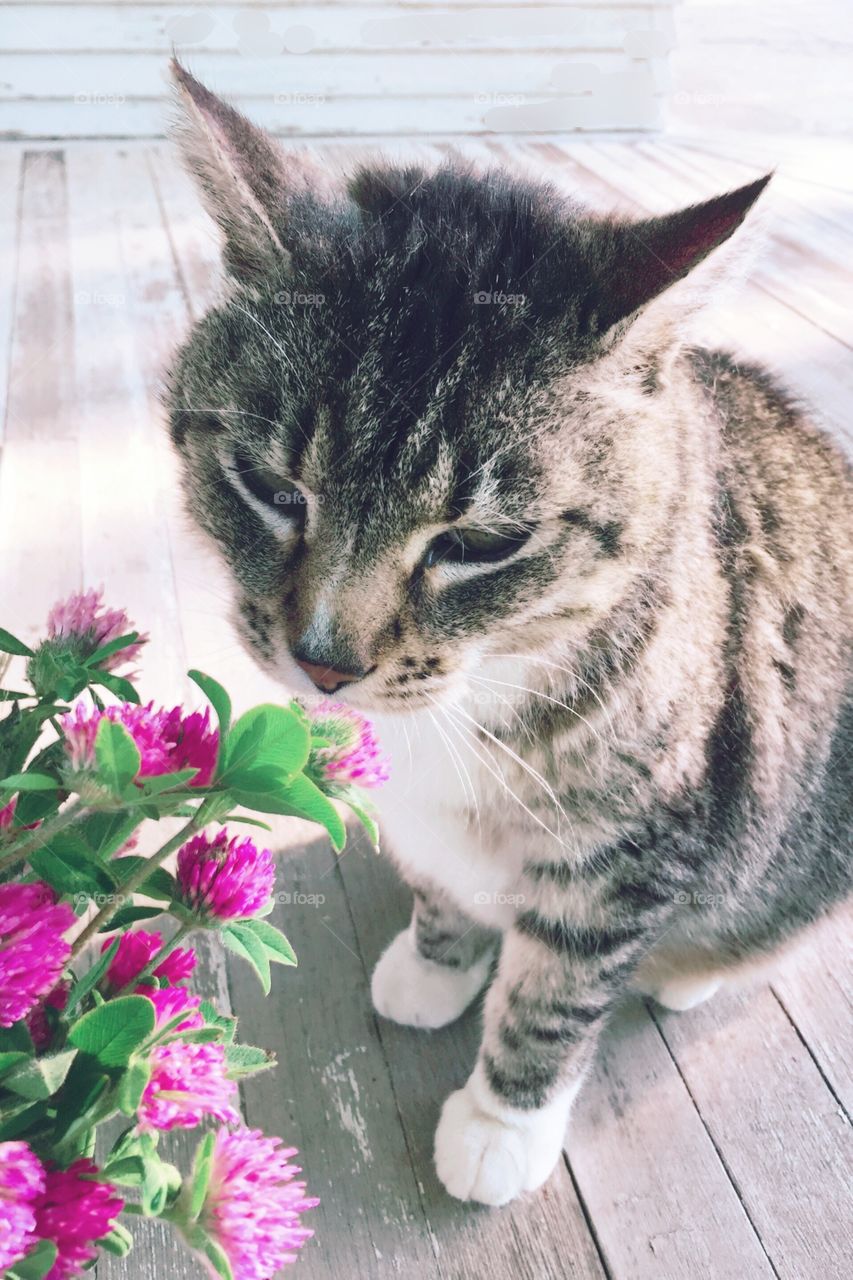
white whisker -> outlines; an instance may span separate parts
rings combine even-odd
[[[487,770],[501,785],[508,794],[536,824],[548,833],[563,848],[567,847],[561,837],[555,832],[532,811],[511,788],[503,775],[494,765],[494,758],[484,744],[478,744],[483,746],[489,759],[485,759],[475,747],[471,747],[480,762]],[[478,743],[476,736],[466,725],[462,725],[454,721],[450,715],[450,709],[445,705],[442,710],[448,723],[453,725],[458,734],[465,734]]]
[[[472,806],[474,808],[478,829],[481,830],[481,822],[479,806],[476,790],[470,774],[460,754],[448,735],[444,731],[431,711],[426,711],[446,748],[464,791],[470,794]]]
[[[490,657],[509,659],[518,659],[533,662],[545,667],[560,671],[568,675],[571,680],[578,683],[589,691],[596,700],[606,715],[610,715],[609,709],[596,690],[574,670],[561,664],[546,660],[535,655],[527,655],[519,653],[497,653],[486,655]]]
[[[531,694],[566,710],[587,726],[596,737],[601,738],[601,734],[589,720],[570,706],[558,699],[541,691],[509,682],[499,680],[489,677],[477,676],[470,673],[468,678],[489,685],[498,685],[511,688]]]
[[[483,733],[541,785],[559,813],[571,826],[571,822],[558,797],[551,786],[543,776],[508,745],[502,741],[481,724],[463,708],[457,704],[453,704],[453,709],[468,720],[478,730]]]

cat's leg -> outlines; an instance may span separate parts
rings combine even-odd
[[[384,1017],[408,1026],[436,1029],[457,1019],[477,996],[487,982],[498,943],[497,934],[477,924],[455,906],[446,894],[430,887],[422,886],[414,890],[413,915],[409,926],[395,937],[381,957],[373,973],[371,991],[374,1007]]]
[[[642,919],[629,925],[597,923],[573,923],[565,912],[558,921],[529,909],[504,936],[498,972],[486,998],[484,1036],[476,1067],[464,1088],[450,1096],[443,1109],[436,1136],[435,1157],[437,1173],[450,1195],[499,1206],[543,1184],[560,1158],[569,1111],[594,1052],[596,1040],[606,1016],[648,940]]]

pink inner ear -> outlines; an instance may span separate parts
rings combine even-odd
[[[685,275],[735,231],[770,179],[770,174],[757,181],[704,203],[661,218],[647,220],[627,229],[624,251],[614,264],[612,311],[607,323],[614,323],[635,311]]]

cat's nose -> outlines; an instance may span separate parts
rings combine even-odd
[[[296,662],[320,690],[327,693],[331,693],[343,686],[355,682],[368,673],[364,671],[354,672],[342,672],[328,666],[304,660],[296,656]]]

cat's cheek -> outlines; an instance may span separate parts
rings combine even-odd
[[[570,1108],[580,1086],[580,1081],[541,1110],[526,1112],[504,1106],[491,1092],[478,1065],[466,1085],[448,1097],[442,1110],[435,1141],[435,1165],[438,1176],[448,1193],[455,1198],[498,1207],[508,1203],[524,1192],[536,1190],[545,1182],[560,1161]]]

